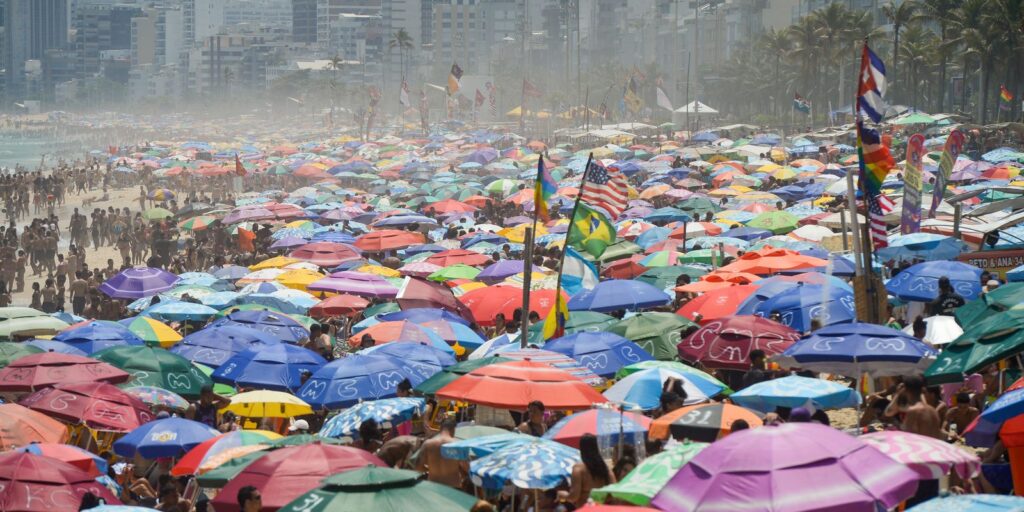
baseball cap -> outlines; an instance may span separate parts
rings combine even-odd
[[[307,421],[303,419],[299,419],[292,422],[292,424],[288,427],[288,431],[292,432],[299,431],[309,431],[309,425]]]

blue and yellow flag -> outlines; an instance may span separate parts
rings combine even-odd
[[[550,198],[557,192],[557,185],[553,177],[544,164],[543,155],[538,159],[538,166],[534,194],[534,205],[535,211],[538,217],[546,222],[550,220]]]
[[[555,304],[548,313],[543,325],[543,338],[545,341],[550,339],[564,336],[565,332],[565,326],[569,317],[569,311],[565,300],[559,289],[556,293],[555,300]]]
[[[567,235],[566,243],[588,253],[595,258],[600,257],[604,252],[607,246],[616,242],[616,231],[606,215],[584,203],[580,201]]]

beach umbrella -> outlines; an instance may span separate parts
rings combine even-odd
[[[7,365],[21,357],[42,352],[42,349],[28,344],[17,342],[0,342],[0,369],[6,367]]]
[[[523,260],[508,260],[502,259],[486,267],[476,275],[475,279],[486,282],[497,282],[524,272],[525,266]],[[535,273],[542,272],[541,268],[531,265],[531,271]]]
[[[857,391],[841,383],[812,378],[791,375],[785,377],[757,383],[730,395],[730,399],[738,405],[764,413],[774,412],[777,407],[809,407],[819,409],[833,409],[858,406],[862,398]]]
[[[57,443],[47,443],[32,443],[15,450],[63,461],[95,477],[106,476],[109,465],[105,459],[82,448],[72,445]]]
[[[322,291],[336,293],[342,293],[367,297],[392,298],[397,295],[398,289],[385,278],[377,275],[353,271],[342,271],[333,273],[328,276],[309,285],[308,290],[313,291]]]
[[[496,429],[499,431],[478,436],[461,437],[456,433],[457,441],[447,443],[440,448],[442,457],[455,460],[467,460],[477,459],[491,454],[501,449],[518,444],[530,442],[538,438],[517,432],[511,432],[501,429]],[[462,434],[465,435],[465,429]]]
[[[534,439],[528,442],[514,444],[498,450],[484,457],[471,461],[469,473],[473,484],[486,489],[501,489],[506,483],[522,489],[547,489],[555,487],[564,482],[571,474],[573,466],[581,460],[577,450],[561,444],[542,439]]]
[[[591,490],[591,497],[599,503],[611,499],[619,500],[638,506],[646,506],[657,493],[668,483],[671,478],[681,467],[707,447],[707,443],[686,442],[669,445],[661,452],[644,459],[619,482],[603,487]],[[623,512],[629,512],[638,509],[623,507]]]
[[[354,246],[366,252],[381,252],[402,249],[412,246],[427,243],[425,238],[421,233],[394,229],[385,229],[370,232],[360,236],[355,239]]]
[[[39,390],[22,398],[19,403],[28,408],[74,425],[81,424],[93,429],[120,432],[128,432],[153,419],[154,416],[146,404],[115,386],[105,383],[69,383]]]
[[[26,512],[50,512],[60,510],[78,510],[84,494],[90,493],[110,504],[121,504],[116,496],[102,484],[96,480],[94,475],[64,461],[54,458],[21,451],[14,451],[0,454],[0,488],[5,489],[0,495],[0,510]]]
[[[471,266],[481,266],[489,264],[493,261],[490,257],[475,251],[464,249],[451,249],[432,254],[423,261],[443,267],[459,264]]]
[[[382,344],[360,350],[359,354],[370,355],[382,355],[389,356],[429,367],[432,374],[455,364],[456,360],[452,350],[446,347],[447,350],[428,345],[417,343],[406,343],[400,342]]]
[[[69,436],[67,427],[62,423],[40,412],[34,411],[18,404],[0,404],[0,451],[6,451],[33,443],[63,443],[67,441]]]
[[[215,315],[218,310],[203,304],[184,301],[165,301],[148,308],[139,315],[149,316],[166,321],[204,321]]]
[[[312,373],[328,362],[323,357],[309,349],[284,343],[247,349],[232,356],[217,368],[211,376],[214,381],[246,388],[263,389],[292,392],[300,387],[303,371]]]
[[[968,247],[961,240],[948,236],[930,233],[911,233],[891,236],[887,247],[876,250],[877,256],[883,261],[893,260],[924,261],[953,260],[962,253],[968,251]]]
[[[571,314],[564,325],[566,335],[584,332],[600,332],[606,330],[606,328],[618,322],[616,318],[603,313],[586,311],[579,311]],[[543,335],[543,322],[539,322],[531,325],[529,329],[529,341],[538,345],[544,344]]]
[[[270,442],[281,438],[282,436],[274,432],[263,430],[238,430],[216,435],[190,448],[177,462],[170,471],[171,475],[180,476],[198,473],[205,463],[233,449],[260,445],[265,446]]]
[[[695,320],[699,318],[701,323],[734,316],[742,303],[749,297],[758,290],[757,286],[751,285],[739,285],[707,291],[683,305],[675,314],[688,319]]]
[[[255,449],[260,447],[255,445],[251,447],[246,447],[243,449],[252,449],[252,451],[236,457],[229,458],[215,467],[201,473],[196,476],[196,480],[201,487],[218,489],[223,487],[231,480],[252,463],[267,454],[269,450],[263,449]],[[282,439],[293,439],[300,436],[290,436]]]
[[[220,220],[216,217],[211,215],[201,215],[180,222],[177,224],[179,228],[188,231],[193,232],[205,230],[216,224]]]
[[[679,315],[666,312],[642,312],[620,321],[608,327],[607,331],[632,340],[658,360],[672,360],[679,354],[676,346],[680,340],[680,331],[694,325],[689,319]],[[578,314],[573,312],[570,317]]]
[[[144,346],[145,342],[123,325],[115,322],[94,320],[82,325],[76,325],[54,336],[53,340],[65,343],[86,353],[90,354],[113,346]]]
[[[148,346],[158,346],[164,348],[169,348],[182,339],[181,335],[169,326],[158,320],[148,317],[138,316],[120,320],[118,323],[128,328],[128,330],[143,340]]]
[[[230,480],[211,502],[217,512],[241,512],[236,498],[240,489],[251,485],[257,488],[263,497],[260,510],[264,512],[276,511],[304,493],[312,490],[326,477],[371,465],[386,467],[386,463],[374,455],[357,448],[316,443],[283,448],[269,452],[248,465],[234,478]]]
[[[478,268],[463,264],[454,264],[440,269],[428,275],[427,279],[438,282],[450,281],[460,279],[476,279],[481,272]]]
[[[399,306],[404,310],[415,308],[435,308],[444,309],[461,317],[470,322],[475,322],[472,311],[462,302],[454,296],[453,292],[442,284],[432,282],[419,278],[405,277],[396,298]],[[368,310],[363,314],[371,317],[372,313]]]
[[[574,448],[579,448],[580,439],[587,434],[596,435],[600,446],[613,446],[620,442],[627,444],[636,445],[644,442],[651,421],[648,417],[630,412],[622,412],[610,409],[599,408],[581,412],[562,418],[544,434],[543,438],[561,443]]]
[[[738,432],[714,443],[699,453],[680,469],[651,501],[651,505],[663,510],[738,510],[756,504],[762,508],[806,511],[819,510],[872,510],[894,507],[915,493],[918,477],[915,472],[889,458],[857,438],[817,423],[789,423]],[[815,492],[807,493],[809,482],[815,482]]]
[[[637,310],[653,308],[671,302],[671,297],[664,292],[648,284],[639,281],[627,280],[607,280],[599,283],[592,289],[582,291],[571,298],[567,304],[570,311],[583,310],[605,312],[620,310]]]
[[[851,322],[856,318],[854,294],[846,290],[836,287],[817,285],[801,285],[779,293],[758,305],[755,309],[755,315],[769,317],[776,313],[781,316],[780,323],[800,332],[810,331],[812,320],[818,319],[822,326]]]
[[[381,344],[395,342],[408,342],[429,345],[447,352],[452,350],[444,339],[431,330],[407,320],[377,323],[352,336],[347,340],[350,347],[359,347],[363,337],[368,335],[374,340],[375,344]]]
[[[426,404],[423,398],[398,397],[359,403],[328,419],[320,431],[318,436],[330,438],[351,437],[358,437],[359,426],[365,421],[373,420],[384,429],[388,429],[411,419],[414,415],[423,413]]]
[[[95,359],[108,363],[127,372],[131,375],[130,385],[136,386],[142,385],[159,387],[184,396],[197,397],[203,388],[212,384],[211,380],[196,368],[188,359],[163,349],[144,346],[124,346],[106,349],[93,355]]]
[[[169,350],[173,353],[179,355],[193,362],[216,368],[234,355],[246,349],[282,343],[278,338],[250,328],[230,326],[208,327],[186,336],[178,343]]]
[[[174,213],[164,208],[158,207],[148,209],[142,212],[142,216],[145,220],[149,221],[153,221],[172,218],[174,217]]]
[[[179,278],[173,274],[157,268],[141,267],[134,267],[120,272],[99,285],[99,290],[109,296],[116,299],[135,299],[151,296],[171,289]]]
[[[930,302],[936,299],[939,293],[938,286],[939,279],[943,277],[948,278],[954,290],[966,300],[974,300],[981,294],[980,278],[982,270],[972,265],[954,261],[927,261],[912,266],[902,271],[887,282],[885,286],[889,293],[904,301],[913,301]]]
[[[699,329],[681,341],[678,346],[680,358],[713,369],[729,369],[745,371],[750,369],[749,353],[753,350],[762,350],[769,357],[779,354],[800,338],[800,334],[792,329],[769,319],[750,315],[743,315],[721,318],[707,322]]]
[[[724,394],[728,394],[732,392],[725,384],[708,373],[678,361],[645,361],[622,367],[615,375],[614,379],[621,379],[627,376],[647,369],[656,368],[665,369],[689,375],[711,383],[716,387],[722,389]]]
[[[0,391],[17,392],[30,392],[61,384],[100,382],[121,383],[130,380],[129,374],[109,364],[92,358],[54,352],[44,352],[21,357],[0,370]]]
[[[114,452],[123,457],[130,458],[137,455],[146,459],[153,459],[165,457],[178,457],[199,444],[218,435],[216,430],[203,423],[177,417],[171,417],[152,421],[135,428],[125,436],[114,442],[113,447]]]
[[[252,418],[288,418],[312,414],[312,408],[304,401],[289,393],[267,390],[258,390],[239,393],[231,397],[230,402],[226,409],[241,417]]]
[[[369,303],[367,299],[353,295],[343,294],[330,297],[321,301],[311,308],[308,313],[310,317],[321,319],[343,316],[353,316],[365,310]]]
[[[467,306],[480,325],[485,326],[494,325],[494,319],[500,313],[507,319],[512,319],[516,309],[521,309],[523,305],[523,291],[520,287],[508,285],[493,285],[485,288],[475,289],[464,294],[457,299]],[[529,304],[529,311],[538,313],[541,318],[545,318],[550,310],[554,306],[556,290],[550,289],[534,290],[530,295]],[[561,290],[562,297],[569,302],[568,294]]]
[[[859,322],[825,326],[791,345],[774,360],[784,367],[797,367],[818,372],[832,373],[854,378],[859,378],[863,372],[875,377],[909,375],[922,372],[936,359],[937,351],[916,338],[888,327]]]
[[[582,409],[608,401],[584,382],[565,371],[546,364],[532,361],[513,361],[485,366],[474,370],[456,379],[436,392],[437,397],[506,409],[525,410],[530,402],[539,400],[549,407],[557,409]]]
[[[926,331],[922,341],[934,346],[945,345],[954,341],[964,332],[961,326],[957,323],[956,318],[952,316],[937,315],[929,317],[923,319],[926,324]],[[902,330],[905,334],[913,335],[913,325],[909,325]]]
[[[783,211],[769,211],[760,214],[756,217],[746,223],[747,227],[760,229],[769,231],[775,234],[784,234],[794,230],[798,225],[800,218],[789,212]]]
[[[927,380],[934,383],[961,382],[964,375],[968,375],[998,361],[1014,355],[1024,350],[1024,310],[1011,309],[1007,311],[991,314],[968,325],[962,335],[952,342],[944,346],[942,351],[924,374]]]
[[[963,495],[952,495],[936,497],[907,509],[910,512],[1024,512],[1024,497],[992,494],[967,494]]]
[[[1001,286],[980,296],[978,299],[969,301],[955,311],[955,316],[960,325],[965,326],[973,325],[993,314],[1005,311],[1024,301],[1024,282],[1020,283],[1009,283]]]
[[[956,471],[960,478],[967,480],[979,476],[981,469],[981,461],[977,455],[955,445],[934,438],[908,432],[894,431],[881,431],[861,435],[859,439],[874,447],[894,460],[905,465],[918,473],[920,480],[938,480],[949,474],[951,469]]]
[[[371,510],[385,512],[403,512],[423,507],[427,510],[469,510],[477,503],[477,498],[448,486],[426,480],[425,475],[409,470],[368,466],[363,468],[332,476],[324,480],[321,486],[300,496],[279,510],[286,512],[300,512],[360,511]]]
[[[607,332],[582,332],[553,339],[544,344],[544,349],[563,354],[574,359],[600,376],[609,377],[614,374],[623,366],[643,361],[653,360],[652,356],[642,348],[632,341],[619,335]]]
[[[349,406],[364,400],[375,400],[395,396],[397,385],[406,378],[415,386],[422,382],[434,373],[433,368],[385,355],[371,355],[355,354],[348,357],[332,361],[317,370],[299,390],[296,395],[316,409],[338,409]]]
[[[664,368],[651,368],[631,374],[619,380],[602,393],[609,401],[622,404],[627,408],[637,408],[647,411],[655,409],[661,405],[660,401],[665,382],[669,379],[680,380],[687,395],[683,403],[692,404],[703,402],[725,390],[712,382],[693,375]]]
[[[361,251],[353,246],[345,244],[333,242],[315,242],[301,246],[289,253],[289,257],[312,263],[322,267],[333,267],[348,261],[356,260],[361,258]]]
[[[416,391],[425,395],[433,395],[441,388],[465,374],[482,367],[501,362],[513,361],[509,358],[500,356],[492,356],[479,359],[472,359],[464,361],[460,361],[444,369],[425,380],[414,388]]]
[[[563,354],[551,351],[529,347],[524,349],[520,347],[518,343],[514,342],[498,346],[486,354],[505,357],[515,360],[542,363],[564,371],[595,388],[602,387],[605,383],[604,379],[576,360]]]
[[[69,327],[69,324],[59,319],[40,312],[40,315],[5,319],[0,321],[0,340],[11,340],[18,338],[37,336],[46,336],[53,335]]]
[[[733,421],[744,420],[750,428],[762,426],[763,422],[761,415],[745,408],[726,403],[711,403],[694,405],[677,409],[659,417],[651,423],[649,435],[650,439],[668,439],[669,437],[710,443],[730,434]]]
[[[181,396],[176,393],[172,392],[160,387],[150,386],[134,386],[124,388],[125,392],[152,407],[159,407],[184,411],[189,408],[189,402]]]
[[[256,330],[290,343],[297,343],[309,338],[309,331],[300,323],[288,315],[268,310],[249,310],[247,311],[235,311],[211,323],[209,327],[237,326]]]

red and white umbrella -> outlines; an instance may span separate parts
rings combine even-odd
[[[920,475],[922,479],[938,479],[949,473],[950,469],[955,469],[960,478],[969,479],[978,475],[982,465],[978,456],[954,445],[929,437],[903,431],[882,431],[863,435],[858,438],[869,444],[897,462],[903,463]]]

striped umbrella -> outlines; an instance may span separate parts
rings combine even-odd
[[[168,348],[182,339],[181,335],[173,329],[164,323],[152,318],[141,316],[134,317],[120,320],[119,323],[126,326],[132,332],[145,341],[148,346],[159,346],[163,348]]]
[[[158,406],[173,409],[186,410],[189,406],[189,402],[176,393],[165,389],[153,386],[134,386],[123,389],[126,393],[135,397],[150,406]]]
[[[534,439],[525,443],[517,443],[498,450],[487,456],[471,462],[469,471],[471,480],[475,485],[489,489],[500,489],[507,483],[522,489],[550,489],[566,481],[571,474],[573,466],[580,461],[580,454],[577,450],[558,443],[542,439]]]
[[[628,502],[634,505],[646,506],[680,468],[701,451],[709,445],[706,443],[685,442],[669,446],[662,452],[645,459],[619,482],[592,491],[591,496],[595,501],[604,502],[611,498]]]
[[[980,473],[981,462],[978,456],[954,445],[929,437],[903,431],[881,431],[860,436],[861,440],[876,448],[894,460],[904,464],[918,473],[922,479],[938,479],[948,474],[953,468],[962,479],[972,479]]]
[[[425,399],[421,398],[398,397],[366,402],[361,402],[345,410],[327,421],[318,434],[322,437],[336,438],[357,435],[361,424],[365,421],[373,419],[385,429],[408,420],[412,418],[414,414],[422,413],[425,406]]]
[[[194,232],[204,230],[210,227],[214,224],[218,222],[219,218],[209,215],[199,215],[201,216],[194,217],[178,223],[178,227],[183,230]]]
[[[266,444],[283,436],[270,431],[260,430],[240,430],[225,433],[204,441],[187,452],[170,471],[172,475],[179,476],[193,474],[208,460],[222,453],[235,448]]]

